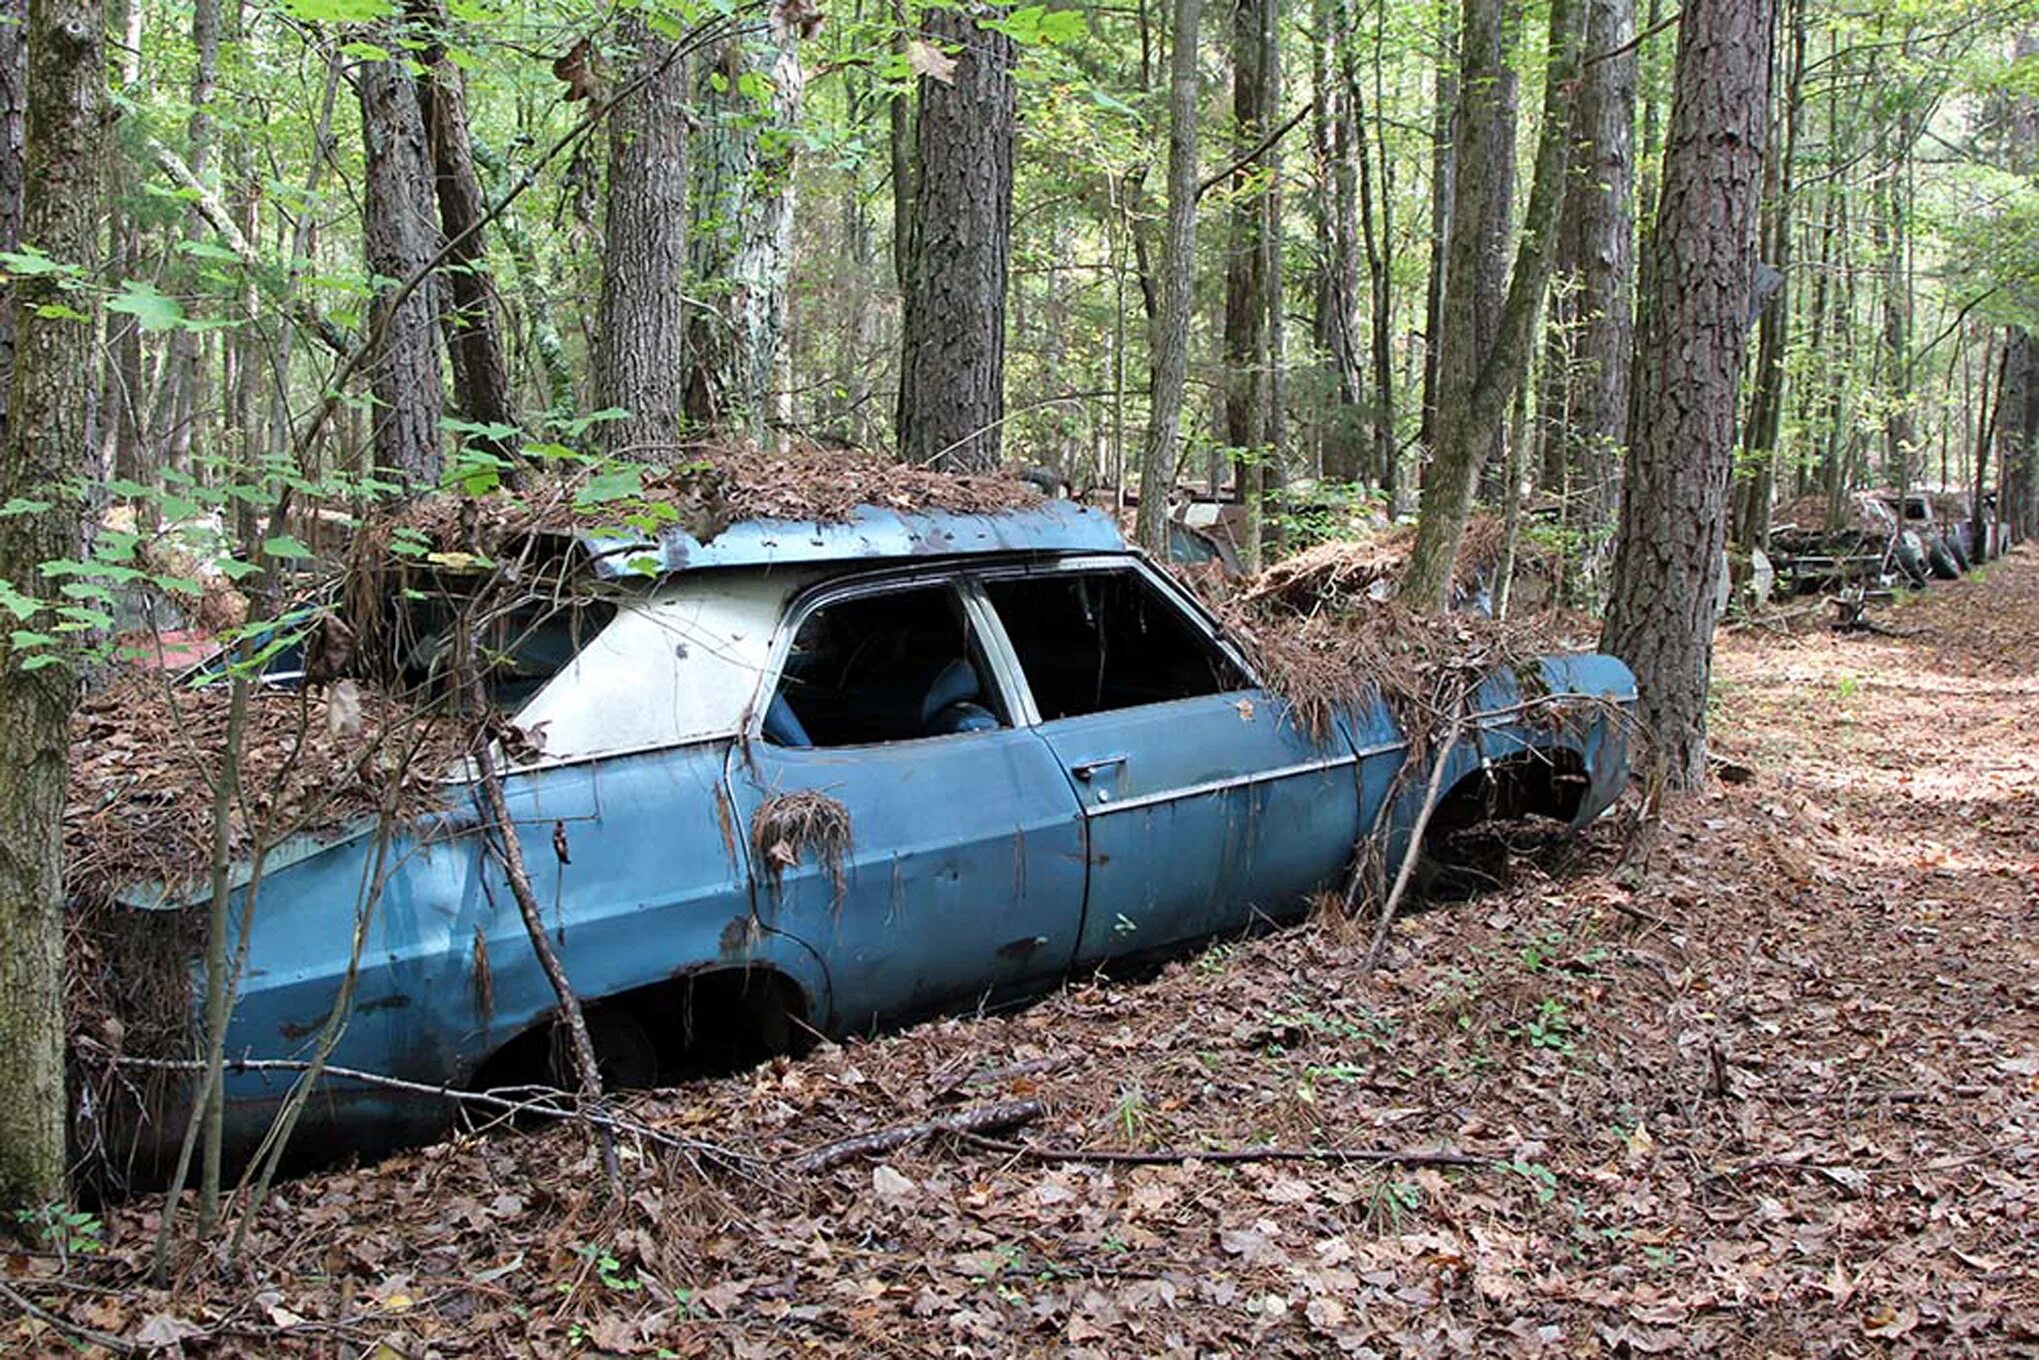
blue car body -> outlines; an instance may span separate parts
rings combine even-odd
[[[1198,603],[1126,545],[1106,515],[1053,501],[1038,509],[987,517],[863,510],[847,525],[739,523],[705,545],[676,532],[655,543],[590,536],[581,544],[597,576],[656,578],[538,688],[516,717],[542,747],[504,760],[507,806],[559,957],[592,1016],[617,1015],[664,1048],[717,1020],[705,1007],[833,1036],[940,1010],[1020,998],[1097,966],[1177,952],[1190,942],[1301,914],[1311,894],[1338,883],[1369,836],[1396,862],[1423,800],[1429,769],[1405,771],[1409,747],[1383,703],[1342,712],[1318,740],[1263,686]],[[556,1005],[497,857],[486,848],[478,787],[465,766],[449,775],[444,809],[386,839],[365,825],[276,847],[261,884],[226,1050],[231,1058],[306,1059],[326,1025],[360,931],[354,998],[331,1065],[459,1089],[550,1028]],[[1575,825],[1604,811],[1628,778],[1620,708],[1633,702],[1633,677],[1614,658],[1567,654],[1542,661],[1542,695],[1583,700],[1557,716],[1510,671],[1490,677],[1439,787],[1450,790],[1527,762],[1557,774],[1552,808]],[[410,1140],[441,1125],[445,1103],[328,1076],[306,1112],[348,1147]],[[798,791],[819,791],[847,813],[850,835],[839,861],[759,829],[770,803]],[[290,1071],[239,1069],[227,1076],[230,1142],[251,1146],[295,1077]],[[169,1117],[141,1141],[174,1144],[182,1122]],[[137,888],[134,905],[171,906],[160,890]]]

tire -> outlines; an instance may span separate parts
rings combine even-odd
[[[618,1008],[590,1009],[584,1016],[604,1090],[651,1088],[657,1084],[659,1074],[658,1047],[645,1027],[628,1011]],[[562,1027],[555,1037],[554,1078],[563,1089],[574,1090],[578,1084],[570,1050],[570,1039]]]
[[[1924,548],[1917,535],[1907,530],[1898,535],[1893,546],[1892,555],[1893,565],[1916,586],[1925,587],[1932,577]]]
[[[1933,575],[1942,580],[1958,580],[1962,573],[1962,569],[1945,539],[1935,532],[1926,539],[1927,560]]]

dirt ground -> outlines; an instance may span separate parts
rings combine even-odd
[[[288,1185],[255,1226],[239,1269],[187,1249],[168,1289],[136,1285],[161,1205],[136,1202],[62,1235],[71,1249],[1,1256],[15,1299],[0,1298],[0,1351],[61,1354],[80,1343],[22,1303],[126,1345],[234,1355],[1182,1356],[2039,1354],[2039,653],[2039,552],[2029,547],[1992,570],[1875,614],[1900,636],[1831,636],[1817,616],[1728,635],[1718,664],[1716,739],[1736,779],[1672,804],[1637,854],[1603,828],[1566,867],[1521,870],[1505,891],[1403,922],[1379,974],[1359,977],[1364,932],[1328,922],[1213,948],[1142,984],[1086,983],[1017,1014],[950,1022],[628,1102],[628,1116],[666,1139],[713,1142],[724,1154],[623,1138],[624,1200],[608,1200],[595,1147],[575,1128],[466,1140]],[[846,1135],[1020,1099],[1044,1107],[1005,1147],[949,1136],[804,1172],[790,1159]],[[1416,1159],[1273,1160],[1268,1149],[1422,1152]]]

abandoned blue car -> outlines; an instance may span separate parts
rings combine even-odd
[[[584,570],[631,588],[536,623],[518,644],[516,726],[529,739],[501,752],[505,796],[554,947],[579,995],[608,1081],[646,1085],[933,1011],[1000,1004],[1105,965],[1127,965],[1303,912],[1313,892],[1337,885],[1370,835],[1394,864],[1425,797],[1430,770],[1402,771],[1408,747],[1383,703],[1347,712],[1313,740],[1193,597],[1125,544],[1109,515],[1053,501],[991,517],[865,509],[841,525],[744,521],[701,543],[674,529],[653,544],[581,536]],[[345,973],[358,907],[378,877],[349,1018],[330,1063],[441,1088],[474,1089],[544,1074],[557,1005],[497,858],[485,851],[477,780],[465,766],[450,775],[445,805],[378,853],[373,826],[291,843],[269,857],[226,1049],[231,1059],[307,1058]],[[1628,778],[1619,710],[1634,699],[1631,673],[1606,655],[1564,655],[1542,661],[1542,689],[1585,700],[1559,716],[1526,714],[1516,673],[1490,676],[1439,784],[1447,807],[1538,811],[1577,827],[1606,810]],[[442,1128],[448,1103],[329,1076],[304,1115],[345,1147],[385,1146]],[[229,1143],[244,1148],[259,1136],[295,1074],[242,1068],[228,1073]],[[841,812],[832,840],[773,819],[802,804]],[[173,1145],[183,1121],[156,1121]]]

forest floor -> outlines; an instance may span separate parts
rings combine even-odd
[[[0,1351],[70,1353],[71,1339],[24,1301],[111,1340],[201,1354],[888,1355],[2039,1354],[2039,551],[2028,548],[1986,572],[1877,613],[1900,636],[1833,636],[1818,616],[1725,637],[1716,676],[1715,739],[1738,781],[1675,802],[1633,852],[1606,828],[1561,872],[1524,867],[1504,891],[1403,921],[1379,972],[1362,978],[1363,931],[1326,922],[1213,948],[1141,984],[1080,984],[1017,1014],[950,1021],[627,1102],[631,1120],[731,1150],[734,1167],[625,1136],[623,1201],[607,1199],[597,1150],[574,1128],[464,1140],[287,1185],[254,1226],[242,1271],[187,1249],[167,1290],[137,1285],[161,1205],[137,1201],[71,1233],[73,1252],[0,1255],[15,1299],[0,1298]],[[844,1135],[1016,1099],[1046,1107],[1008,1149],[950,1136],[804,1173],[790,1159]],[[1453,1151],[1469,1165],[1283,1160],[1069,1160],[1025,1148],[1163,1154],[1274,1147]]]

